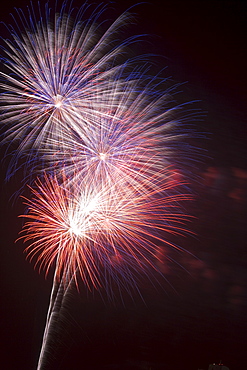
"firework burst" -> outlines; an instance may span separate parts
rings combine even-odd
[[[101,275],[110,276],[114,279],[124,278],[126,284],[133,284],[136,273],[145,273],[150,267],[155,269],[155,259],[157,255],[157,245],[170,244],[173,248],[177,248],[164,239],[165,232],[178,233],[183,230],[182,224],[186,217],[178,211],[178,203],[187,198],[187,196],[179,194],[177,190],[179,185],[173,175],[167,171],[166,181],[158,184],[161,178],[153,176],[153,180],[157,185],[158,190],[148,189],[144,186],[144,191],[139,188],[137,192],[132,186],[126,186],[125,179],[122,184],[111,185],[104,179],[93,186],[89,183],[69,190],[63,186],[59,185],[58,180],[45,175],[43,182],[38,181],[36,189],[32,189],[33,199],[25,201],[28,207],[28,214],[21,216],[29,219],[24,226],[24,240],[31,243],[26,250],[31,259],[37,257],[36,263],[48,272],[52,266],[56,265],[57,280],[69,280],[79,274],[84,282],[89,288],[103,285]]]
[[[153,88],[154,80],[143,75],[144,82],[134,81],[124,88],[117,108],[114,101],[108,100],[107,105],[112,113],[105,117],[101,114],[94,118],[95,125],[86,126],[78,124],[78,131],[64,133],[62,141],[58,142],[54,140],[49,141],[49,150],[41,151],[46,169],[61,177],[61,165],[66,175],[69,187],[73,182],[97,183],[103,179],[113,185],[119,184],[122,188],[131,186],[137,191],[144,192],[144,187],[158,190],[161,183],[167,175],[166,167],[170,167],[172,158],[174,165],[179,166],[176,162],[177,152],[185,156],[182,147],[178,148],[179,143],[187,135],[185,129],[182,134],[179,130],[181,122],[194,119],[196,110],[181,109],[185,106],[175,104],[169,92],[160,93]],[[117,80],[110,83],[113,90],[119,91],[121,82]],[[145,89],[141,85],[146,85]]]
[[[1,123],[6,125],[5,136],[5,142],[15,141],[19,144],[15,156],[21,153],[28,155],[41,148],[47,148],[47,140],[59,142],[63,140],[64,132],[70,131],[77,132],[83,126],[95,125],[95,117],[109,115],[109,100],[112,107],[116,105],[122,90],[121,84],[127,84],[123,77],[124,64],[120,62],[125,46],[135,41],[136,37],[120,42],[117,35],[122,27],[130,16],[126,13],[122,15],[105,30],[105,26],[101,20],[101,16],[104,11],[104,5],[91,12],[91,16],[84,21],[84,16],[90,11],[90,7],[87,3],[79,9],[74,9],[65,2],[58,13],[53,14],[47,2],[45,9],[39,9],[41,21],[38,21],[32,5],[28,8],[28,16],[23,15],[23,11],[18,11],[19,22],[15,20],[16,27],[8,26],[13,40],[5,40],[6,46],[4,50],[6,56],[3,60],[7,73],[1,73],[2,81],[1,86],[4,92],[0,95]],[[114,81],[118,76],[121,70],[122,81],[118,86],[118,90],[112,89],[110,81]]]

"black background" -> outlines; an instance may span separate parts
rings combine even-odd
[[[180,257],[185,270],[170,265],[167,271],[167,279],[174,289],[164,282],[164,290],[155,288],[147,282],[143,282],[142,293],[145,304],[139,296],[125,297],[124,304],[116,294],[115,302],[108,302],[104,294],[86,292],[82,285],[79,293],[72,291],[64,312],[59,339],[53,349],[47,369],[166,369],[207,369],[209,363],[221,361],[232,370],[244,369],[246,360],[245,348],[247,323],[246,316],[247,295],[246,272],[246,192],[241,204],[236,205],[229,196],[229,192],[234,188],[233,167],[246,171],[246,24],[246,7],[244,1],[153,1],[137,5],[133,10],[137,15],[136,32],[147,33],[151,51],[161,55],[157,60],[160,69],[168,66],[163,75],[172,76],[174,81],[187,82],[182,87],[184,99],[200,100],[199,107],[208,114],[202,122],[198,122],[197,131],[207,132],[207,138],[202,145],[207,149],[207,154],[198,170],[202,177],[202,181],[194,186],[197,195],[196,202],[187,210],[196,216],[196,220],[190,227],[198,236],[175,241],[185,248],[194,252],[200,257],[200,261]],[[0,305],[1,333],[0,369],[35,369],[42,337],[52,281],[52,276],[44,278],[44,274],[34,270],[33,265],[26,261],[21,242],[14,243],[21,228],[21,221],[17,216],[24,211],[20,200],[13,202],[10,197],[19,186],[21,179],[17,177],[9,184],[4,181],[6,168],[3,163],[1,170],[2,179],[1,194],[1,301]],[[219,169],[224,176],[223,185],[213,194],[210,187],[203,186],[203,177],[209,166]],[[28,3],[20,0],[7,2],[1,5],[1,20],[7,23],[12,22],[9,14],[15,6],[24,8]],[[130,1],[118,1],[111,4],[110,16],[115,17],[135,3]],[[1,26],[2,38],[8,37],[5,28]],[[243,186],[246,191],[246,181]]]

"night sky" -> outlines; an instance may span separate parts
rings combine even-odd
[[[247,99],[246,76],[246,6],[244,1],[151,1],[134,7],[137,23],[134,29],[136,33],[146,34],[147,44],[143,44],[143,51],[158,54],[156,66],[157,70],[167,67],[162,73],[163,77],[170,76],[175,83],[181,82],[179,89],[184,100],[198,100],[197,107],[206,114],[203,119],[194,124],[197,132],[204,133],[192,143],[204,149],[199,164],[195,167],[192,188],[196,199],[190,204],[186,204],[187,212],[195,217],[189,227],[194,234],[172,240],[198,257],[194,258],[186,253],[173,256],[179,264],[168,263],[162,267],[165,278],[154,284],[144,279],[140,283],[141,294],[123,295],[123,302],[117,292],[115,302],[109,302],[104,292],[88,293],[81,283],[80,294],[74,289],[66,303],[47,370],[108,369],[162,369],[207,370],[210,363],[221,361],[232,370],[245,369],[247,334],[247,279],[246,245],[247,235],[247,152],[246,103]],[[17,216],[23,212],[22,200],[10,198],[17,191],[21,182],[21,174],[9,183],[5,183],[6,161],[1,165],[1,220],[0,283],[1,294],[0,311],[0,370],[31,370],[36,368],[41,343],[52,282],[52,274],[45,277],[43,272],[39,273],[26,259],[22,242],[15,242],[23,222]],[[1,7],[1,20],[7,23],[11,22],[10,12],[16,7],[25,7],[29,2],[8,0]],[[109,12],[114,18],[136,2],[121,0],[111,4],[113,9]],[[0,30],[2,38],[8,37],[2,24]],[[0,151],[3,158],[5,148]]]

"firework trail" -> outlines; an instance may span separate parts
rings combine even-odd
[[[64,277],[63,281],[59,282],[57,280],[57,275],[55,271],[50,300],[46,321],[43,337],[41,349],[37,367],[37,370],[41,370],[45,367],[49,360],[49,354],[54,348],[56,344],[56,340],[58,337],[58,331],[60,316],[64,307],[64,303],[67,297],[68,292],[73,284],[73,278],[69,280]]]

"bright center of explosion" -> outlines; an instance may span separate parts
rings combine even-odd
[[[97,199],[96,197],[92,199],[88,202],[86,204],[82,203],[82,211],[81,209],[82,215],[84,215],[85,216],[90,214],[91,212],[96,210],[97,204]]]
[[[93,216],[97,210],[97,197],[95,197],[88,201],[82,200],[79,205],[78,203],[77,209],[74,209],[68,218],[69,218],[69,231],[76,236],[85,236],[86,231],[92,228],[92,220]]]
[[[107,156],[107,154],[102,152],[98,154],[100,155],[99,156],[100,160],[105,161]]]
[[[59,95],[57,95],[53,97],[54,100],[54,104],[55,108],[60,108],[62,105],[62,101],[63,97],[62,96],[58,94]]]
[[[74,220],[73,217],[70,221],[70,229],[71,233],[77,236],[80,236],[81,234],[81,228],[78,222],[78,220]]]

